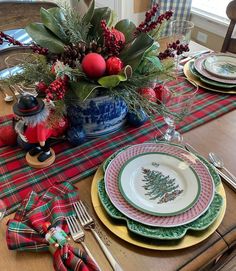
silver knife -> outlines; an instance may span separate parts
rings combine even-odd
[[[216,171],[226,182],[228,184],[236,191],[236,183],[230,178],[218,169],[213,165],[211,164],[212,166]],[[194,154],[200,154],[198,155],[202,156],[196,149],[189,144],[187,143],[185,143],[184,146],[188,151]]]

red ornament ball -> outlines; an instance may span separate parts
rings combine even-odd
[[[108,58],[106,62],[106,68],[107,72],[109,75],[113,75],[117,74],[121,71],[124,66],[124,65],[120,58],[116,57],[113,56],[113,57]]]
[[[89,53],[83,58],[82,63],[82,68],[84,72],[88,77],[93,78],[98,78],[100,77],[105,73],[106,69],[106,64],[105,60],[100,54],[94,53]]]
[[[170,98],[170,92],[162,85],[158,85],[154,88],[155,94],[156,92],[157,103],[165,102],[166,103],[170,100],[171,96]]]
[[[152,88],[148,87],[142,87],[144,88],[139,88],[138,91],[140,95],[144,97],[148,100],[152,102],[156,102],[156,100],[157,100],[155,91]]]
[[[123,45],[124,44],[125,44],[126,39],[125,41],[125,35],[120,31],[114,28],[113,27],[111,31],[112,33],[115,37],[116,42],[117,42],[121,41]]]
[[[12,125],[8,126],[6,126],[0,127],[0,146],[5,146],[5,145],[9,146],[13,146],[16,145],[17,141],[17,135]]]

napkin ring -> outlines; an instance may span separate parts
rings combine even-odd
[[[45,233],[45,238],[48,242],[50,245],[52,253],[54,253],[56,248],[60,249],[63,257],[66,258],[68,257],[68,242],[70,239],[68,236],[59,226],[53,227],[50,222],[45,222],[43,225],[43,229]]]

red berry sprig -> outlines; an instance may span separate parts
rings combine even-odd
[[[158,10],[160,5],[156,4],[152,6],[152,8],[148,11],[147,11],[145,15],[145,19],[136,29],[135,35],[136,35],[141,32],[142,32],[146,33],[151,31],[152,30],[156,29],[157,26],[162,24],[164,20],[168,20],[172,17],[173,13],[174,12],[170,10],[158,16],[157,15]]]
[[[103,31],[104,43],[106,50],[109,55],[118,56],[120,52],[124,45],[122,41],[121,40],[117,40],[115,34],[113,34],[111,30],[108,28],[105,20],[101,20],[101,27]]]
[[[4,43],[2,42],[7,42],[10,46],[10,44],[20,46],[24,46],[24,44],[18,41],[9,35],[5,34],[4,32],[0,32],[0,45]]]
[[[17,46],[24,47],[32,49],[33,52],[36,53],[40,54],[45,55],[48,53],[48,49],[46,48],[44,48],[34,43],[33,43],[28,46],[15,39],[9,35],[5,34],[4,32],[0,32],[0,45],[1,45],[5,42],[9,43],[7,44],[9,45],[13,45]]]
[[[161,60],[165,59],[169,57],[174,57],[176,55],[180,55],[184,52],[185,52],[189,51],[189,47],[187,43],[186,45],[181,44],[179,40],[176,41],[170,44],[168,44],[167,48],[164,52],[160,52],[158,56],[159,59]]]
[[[39,82],[37,86],[36,85],[37,89],[45,93],[46,95],[46,99],[49,103],[49,101],[54,101],[61,100],[63,99],[68,88],[68,79],[70,79],[66,76],[62,77],[64,78],[60,77],[56,79],[48,86],[43,82]]]

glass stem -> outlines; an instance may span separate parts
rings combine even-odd
[[[167,141],[171,141],[174,137],[176,132],[175,130],[176,126],[173,124],[175,123],[171,124],[169,122],[168,127],[165,134],[165,138]]]

